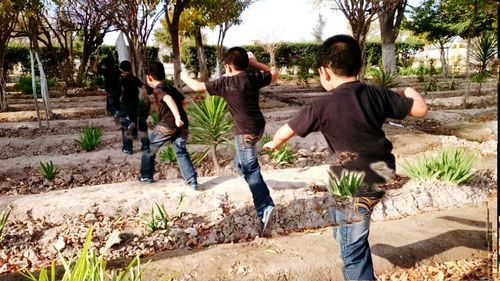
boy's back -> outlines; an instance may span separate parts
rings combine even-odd
[[[160,101],[158,105],[158,112],[160,121],[160,124],[168,128],[177,128],[175,122],[175,118],[171,110],[168,106],[163,99],[164,95],[168,95],[172,97],[178,109],[181,119],[184,123],[184,128],[188,128],[189,125],[187,115],[182,105],[185,98],[176,88],[171,86],[164,82],[162,82],[155,87],[153,91],[156,100]]]
[[[222,96],[227,101],[230,112],[234,118],[236,123],[235,130],[235,134],[239,135],[244,134],[254,134],[265,127],[265,120],[259,105],[259,89],[271,83],[271,72],[257,72],[255,73],[243,72],[233,76],[225,76],[205,84],[209,94]]]
[[[144,85],[140,79],[135,76],[130,74],[131,75],[123,76],[120,79],[122,90],[122,103],[124,106],[137,108],[139,104],[139,89]]]

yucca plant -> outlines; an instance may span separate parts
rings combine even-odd
[[[458,184],[463,183],[470,179],[473,174],[472,171],[472,166],[477,159],[477,155],[474,153],[468,152],[461,148],[447,147],[438,155],[434,157],[428,157],[424,156],[416,159],[412,162],[406,162],[401,165],[403,171],[412,179],[434,179],[446,181]]]
[[[230,143],[229,139],[231,131],[233,127],[233,120],[229,114],[229,111],[226,103],[222,97],[215,96],[211,96],[206,92],[204,98],[192,103],[188,110],[188,115],[190,118],[190,131],[192,138],[192,143],[206,146],[207,147],[206,151],[210,151],[211,156],[216,170],[220,170],[217,153],[217,146]]]
[[[11,210],[10,209],[6,211],[2,211],[0,214],[0,244],[3,240],[4,236],[4,231],[9,217],[11,212]]]
[[[271,153],[272,160],[279,164],[286,164],[291,163],[294,159],[292,146],[287,143],[284,143],[276,150]]]
[[[363,184],[364,177],[364,173],[343,170],[340,179],[329,170],[328,169],[329,180],[329,184],[327,184],[327,190],[334,196],[343,199],[352,198],[356,193],[358,189],[364,188],[364,182]]]
[[[99,143],[100,143],[103,132],[101,128],[95,127],[92,125],[88,127],[83,128],[82,135],[81,133],[80,139],[75,140],[75,141],[80,147],[86,151],[91,151],[95,150]]]
[[[148,218],[147,223],[148,229],[150,234],[157,230],[161,229],[165,230],[168,229],[169,225],[168,224],[170,220],[167,212],[163,204],[159,205],[156,201],[155,205],[151,207],[151,210],[149,220]]]
[[[59,277],[57,280],[68,281],[105,281],[109,280],[114,281],[140,281],[142,277],[142,270],[139,256],[137,255],[124,270],[116,271],[118,272],[113,271],[109,274],[106,273],[106,269],[107,263],[103,256],[97,256],[95,249],[91,249],[90,245],[92,234],[92,228],[90,228],[87,233],[86,239],[75,263],[73,264],[60,253],[58,253],[59,258],[64,268],[64,274],[61,280]],[[52,261],[50,279],[45,268],[41,270],[38,279],[29,271],[22,273],[26,278],[32,281],[56,281],[56,273],[55,262]]]
[[[471,55],[475,66],[479,72],[475,75],[477,80],[479,83],[479,93],[481,90],[481,86],[483,81],[490,75],[488,70],[493,61],[495,60],[497,51],[497,40],[493,34],[488,32],[479,38],[474,45]]]
[[[386,71],[382,68],[373,68],[369,71],[372,77],[371,83],[375,85],[387,88],[392,88],[396,87],[400,84],[399,83],[396,78],[396,76],[392,74],[388,71]]]
[[[160,161],[169,162],[171,163],[176,161],[177,158],[176,157],[175,151],[173,147],[169,145],[169,146],[164,147],[158,154]]]
[[[46,162],[41,162],[40,160],[40,171],[43,177],[47,179],[48,180],[53,180],[58,172],[58,168],[54,165],[52,161]]]

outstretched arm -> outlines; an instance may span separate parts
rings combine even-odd
[[[179,111],[179,110],[175,102],[171,96],[166,94],[167,95],[164,95],[163,99],[172,112],[174,116],[175,120],[175,123],[177,127],[181,127],[185,124],[184,123],[181,119],[181,117]]]
[[[197,92],[202,92],[206,91],[206,87],[204,82],[200,82],[196,80],[191,78],[186,71],[182,71],[180,77],[182,81],[188,85],[188,87]]]
[[[287,123],[277,130],[273,138],[273,140],[265,144],[264,143],[263,149],[268,150],[273,150],[278,148],[292,137],[296,134],[295,133]]]
[[[409,112],[408,115],[415,117],[424,117],[426,116],[428,112],[428,108],[424,98],[414,89],[410,87],[408,87],[401,91],[399,94],[406,97],[411,98],[414,100],[412,107]]]

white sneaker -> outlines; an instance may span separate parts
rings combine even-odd
[[[268,205],[264,210],[262,220],[262,224],[261,237],[263,237],[265,231],[268,226],[270,221],[271,221],[274,208],[274,206]]]

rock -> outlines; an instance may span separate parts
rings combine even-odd
[[[194,237],[198,235],[198,234],[195,228],[191,227],[190,227],[186,229],[185,228],[184,233],[188,234],[192,237]]]
[[[95,214],[93,213],[86,213],[84,218],[85,222],[89,223],[96,222],[97,220],[97,218]]]
[[[217,244],[218,239],[217,235],[217,231],[214,229],[209,235],[207,239],[203,244],[205,246]]]
[[[23,256],[29,260],[32,265],[37,264],[39,260],[36,254],[33,249],[27,249],[29,250],[25,251]]]
[[[174,168],[169,168],[171,169],[167,169],[167,172],[166,170],[165,175],[166,179],[176,179],[180,177],[180,174],[178,169]]]
[[[296,163],[299,167],[303,167],[307,166],[308,159],[306,158],[300,157],[302,158],[298,158],[296,162]]]
[[[311,146],[309,150],[312,152],[314,152],[319,148],[316,146]]]
[[[60,252],[62,250],[66,247],[66,244],[64,238],[61,236],[59,236],[59,237],[55,244],[54,243],[54,248],[58,251]]]
[[[297,153],[299,156],[300,157],[310,157],[311,155],[311,153],[306,149],[299,149]]]
[[[73,178],[73,173],[71,171],[67,171],[69,172],[64,173],[61,175],[61,179],[64,183],[69,184],[72,182]]]
[[[80,183],[84,183],[86,181],[84,175],[80,174],[75,174],[74,173],[73,178],[76,181],[74,182]]]
[[[262,164],[265,164],[270,162],[271,160],[271,156],[269,154],[265,154],[261,156],[260,159]]]

